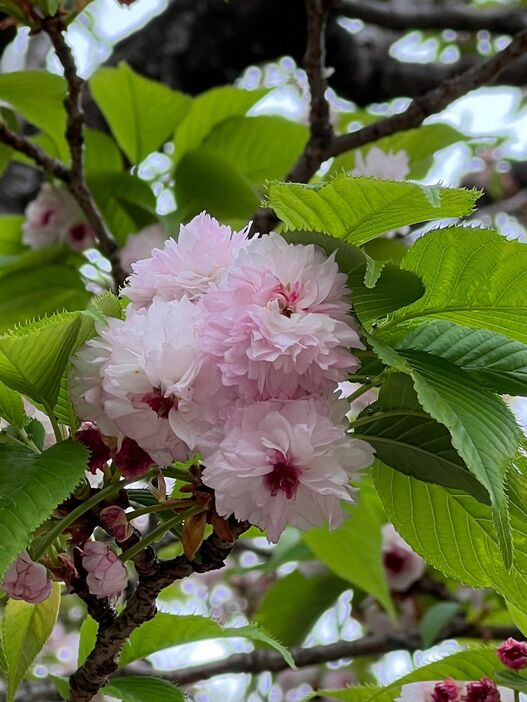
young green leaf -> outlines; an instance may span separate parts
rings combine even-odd
[[[155,652],[175,645],[215,638],[231,638],[236,637],[245,638],[262,645],[273,648],[280,652],[290,667],[294,667],[294,662],[288,650],[262,629],[253,624],[240,627],[222,627],[214,620],[206,617],[194,615],[184,616],[161,613],[157,614],[155,618],[144,624],[132,634],[123,649],[120,659],[121,668],[136,660],[141,659]]]
[[[308,185],[293,183],[270,183],[268,187],[267,204],[275,210],[287,229],[311,230],[328,234],[356,245],[361,245],[385,233],[402,226],[444,218],[457,217],[470,214],[479,193],[472,191],[431,186],[425,188],[415,183],[387,181],[363,177],[354,178],[346,175],[341,175],[324,184]]]
[[[146,78],[137,73],[125,63],[120,63],[117,68],[101,68],[92,77],[89,82],[91,94],[104,115],[117,142],[132,164],[138,164],[170,138],[187,113],[191,105],[191,98],[183,93],[171,89],[161,83]]]
[[[155,677],[131,676],[133,677],[125,677],[115,678],[101,690],[102,693],[125,702],[185,702],[185,696],[182,691],[169,682]]]
[[[69,440],[55,445],[40,455],[29,450],[0,445],[0,471],[2,475],[2,481],[0,485],[0,580],[13,561],[28,544],[32,532],[49,517],[54,509],[69,496],[83,478],[88,458],[88,453],[85,447],[75,441]]]
[[[7,687],[6,701],[12,702],[19,685],[35,659],[46,643],[56,623],[59,609],[61,586],[56,581],[52,586],[50,597],[38,604],[30,604],[24,601],[11,599],[7,603],[2,621],[2,640],[9,643],[5,648],[7,671],[6,679]]]
[[[22,427],[25,421],[25,413],[22,398],[18,392],[12,390],[4,384],[0,382],[0,418],[2,418],[11,425],[18,429]]]
[[[419,628],[421,636],[423,649],[427,649],[432,646],[446,626],[456,614],[460,611],[461,607],[459,602],[439,602],[427,609],[419,624]]]
[[[381,527],[387,521],[374,491],[364,483],[360,488],[358,503],[349,508],[350,516],[336,529],[332,531],[324,527],[313,529],[303,535],[303,539],[317,558],[327,565],[333,573],[375,597],[392,617],[396,616],[386,581],[382,563],[381,548],[382,544]]]

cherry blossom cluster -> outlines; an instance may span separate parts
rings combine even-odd
[[[123,294],[130,300],[124,320],[111,319],[76,357],[72,382],[73,398],[78,416],[97,425],[120,471],[129,478],[139,476],[153,464],[164,467],[200,453],[203,465],[202,482],[214,490],[216,511],[221,515],[247,520],[266,531],[269,540],[276,541],[288,523],[304,530],[328,521],[333,528],[342,520],[341,500],[352,501],[351,479],[374,459],[371,446],[348,435],[343,420],[347,406],[334,398],[337,386],[359,363],[350,349],[364,348],[350,310],[350,290],[333,257],[310,245],[291,245],[277,234],[250,238],[247,229],[237,233],[203,213],[181,228],[178,239],[169,239],[147,259],[136,262]]]

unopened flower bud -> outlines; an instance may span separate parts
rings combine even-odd
[[[24,550],[8,570],[4,578],[1,588],[7,594],[14,599],[21,600],[34,604],[44,601],[50,595],[51,589],[51,584],[46,567],[39,563],[32,561],[28,554]]]
[[[122,542],[127,540],[132,535],[133,530],[127,518],[125,511],[118,506],[112,505],[101,510],[100,515],[101,522],[104,527],[117,542]]]
[[[435,684],[432,696],[432,702],[458,702],[460,698],[461,686],[456,681],[451,678],[448,678]]]
[[[478,681],[468,683],[466,687],[466,693],[464,697],[465,702],[500,702],[501,698],[500,693],[495,682],[485,676]]]
[[[86,582],[90,593],[98,597],[118,597],[126,587],[128,580],[127,570],[113,550],[106,544],[101,542],[89,541],[84,546],[82,557],[82,564],[87,573]]]
[[[506,666],[514,670],[519,670],[527,667],[527,642],[518,641],[512,638],[508,638],[497,650],[497,654],[502,663]]]

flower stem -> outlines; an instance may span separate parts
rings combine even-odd
[[[126,513],[128,520],[131,521],[141,516],[148,514],[172,509],[175,507],[179,507],[184,506],[180,503],[188,503],[188,497],[186,500],[180,499],[166,500],[157,504],[139,508],[131,512]]]
[[[379,419],[387,417],[405,415],[424,417],[429,418],[429,415],[423,411],[417,410],[400,409],[396,410],[390,410],[373,413],[370,415],[359,418],[350,422],[350,428],[354,428],[360,426],[371,423]]]
[[[362,385],[354,392],[349,396],[344,399],[351,404],[355,400],[357,399],[370,390],[374,388],[381,379],[381,375],[372,379],[367,383]]]
[[[183,512],[161,523],[141,540],[122,553],[119,558],[123,562],[131,559],[146,547],[162,538],[166,532],[184,521],[188,518],[200,513],[204,511],[202,506],[196,505]]]

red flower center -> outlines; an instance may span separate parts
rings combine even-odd
[[[407,556],[406,552],[401,549],[396,548],[392,548],[391,550],[384,553],[383,560],[385,568],[390,572],[396,575],[400,573],[404,568],[405,564],[407,560]]]
[[[83,223],[79,223],[70,227],[69,231],[69,235],[72,241],[76,241],[79,242],[83,241],[87,233],[87,226]]]
[[[281,491],[285,493],[287,500],[295,497],[300,480],[301,470],[283,458],[274,463],[272,471],[268,473],[264,476],[264,481],[272,496],[276,496]]]
[[[289,283],[286,285],[280,284],[277,291],[277,295],[278,303],[281,314],[289,318],[296,312],[296,306],[300,298],[300,283],[295,283],[292,287]]]
[[[170,412],[173,408],[177,410],[178,406],[178,398],[171,396],[165,397],[161,390],[158,388],[154,388],[151,392],[132,398],[134,406],[146,404],[149,407],[161,418],[167,418]]]

